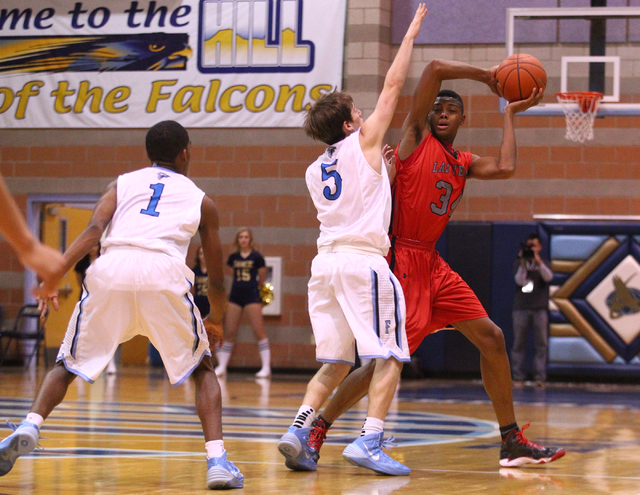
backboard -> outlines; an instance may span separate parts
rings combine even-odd
[[[614,115],[640,115],[640,7],[588,7],[582,8],[506,8],[506,57],[515,53],[527,53],[539,59],[547,71],[548,81],[543,103],[526,111],[524,115],[557,116],[564,115],[561,105],[556,100],[556,93],[570,91],[598,91],[605,95],[596,114],[600,117]],[[504,108],[507,101],[500,99],[500,109]]]

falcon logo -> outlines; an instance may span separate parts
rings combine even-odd
[[[158,172],[157,176],[158,180],[160,180],[164,178],[170,178],[170,176],[169,175],[162,172]]]
[[[629,278],[625,283],[619,276],[614,276],[612,280],[615,290],[607,297],[606,302],[609,309],[611,319],[616,319],[625,316],[634,314],[640,312],[640,290],[633,288],[629,288],[627,284],[633,276]]]
[[[188,44],[188,35],[177,33],[155,33],[147,34],[85,36],[11,37],[0,38],[0,73],[31,73],[133,71],[182,71],[187,69],[187,60],[192,56],[192,51]]]
[[[311,41],[303,40],[302,29],[303,5],[306,0],[200,0],[199,69],[204,73],[310,72],[314,66],[314,56],[315,46]]]

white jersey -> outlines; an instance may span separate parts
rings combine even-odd
[[[367,161],[359,144],[359,130],[343,140],[329,147],[306,171],[306,183],[318,213],[317,217],[320,222],[320,235],[317,242],[318,247],[340,244],[362,246],[378,250],[385,256],[390,246],[388,231],[392,208],[390,185],[386,168],[382,162],[381,173],[374,171]]]
[[[164,252],[169,255],[185,261],[190,241],[197,231],[201,217],[201,206],[204,194],[189,178],[177,172],[157,166],[152,166],[119,176],[117,180],[117,206],[102,247],[106,250],[111,246],[131,246]]]

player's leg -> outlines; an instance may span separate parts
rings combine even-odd
[[[286,457],[285,465],[292,470],[305,471],[312,471],[316,469],[319,456],[316,451],[311,449],[309,443],[311,426],[316,413],[332,392],[344,379],[351,368],[351,364],[339,363],[324,363],[309,383],[302,403],[292,424],[287,431],[281,438],[278,444],[278,448],[282,455]]]
[[[194,310],[195,306],[187,279],[180,274],[187,267],[165,255],[149,256],[149,261],[139,261],[141,286],[145,289],[136,292],[137,308],[136,320],[139,324],[139,333],[148,337],[161,356],[171,384],[176,386],[193,376],[196,390],[196,410],[201,421],[204,434],[207,465],[207,487],[214,489],[242,488],[244,480],[238,469],[228,460],[222,437],[221,411],[222,403],[220,387],[213,366],[208,338],[201,319]],[[163,288],[159,291],[154,285],[158,272],[166,275]]]
[[[62,402],[69,386],[74,379],[76,375],[67,371],[59,361],[47,374],[42,383],[29,413],[19,426],[15,427],[10,421],[6,423],[16,431],[0,443],[0,476],[7,474],[12,468],[18,457],[32,452],[38,446],[39,431],[44,421],[55,407]]]
[[[532,316],[531,328],[533,332],[535,351],[533,363],[533,369],[534,379],[537,386],[543,386],[546,381],[546,371],[548,355],[548,313],[546,309],[531,310]]]
[[[344,379],[355,362],[355,339],[336,296],[334,284],[336,271],[339,271],[342,254],[336,256],[324,254],[320,254],[313,259],[311,270],[312,275],[308,285],[308,293],[309,313],[316,343],[316,359],[324,364],[309,383],[305,397],[293,423],[278,444],[279,451],[286,457],[285,465],[292,470],[315,470],[318,456],[308,445],[311,423],[315,416],[316,411],[326,400],[330,394]]]
[[[312,422],[311,427],[308,445],[318,453],[318,457],[328,431],[334,422],[345,412],[350,409],[368,394],[370,384],[375,369],[376,361],[372,358],[367,365],[359,367],[349,374],[346,379],[342,382],[321,414]]]
[[[59,352],[56,365],[48,372],[39,389],[30,412],[14,433],[0,443],[0,475],[8,474],[17,458],[34,450],[38,443],[39,431],[44,421],[55,407],[64,399],[68,388],[77,374],[91,382],[96,379],[109,361],[118,345],[123,324],[122,319],[127,317],[127,303],[120,305],[118,300],[111,298],[108,290],[95,282],[96,276],[104,262],[98,264],[86,280],[88,290],[77,304],[71,318]],[[105,308],[115,312],[106,325]]]
[[[261,362],[261,368],[255,376],[258,378],[265,378],[271,376],[270,353],[269,341],[266,334],[262,312],[262,303],[250,303],[245,306],[245,311],[249,320],[250,325],[257,341]]]
[[[205,356],[192,375],[195,383],[195,403],[197,413],[202,425],[205,439],[205,448],[207,452],[207,486],[212,489],[243,488],[244,477],[233,463],[227,460],[227,455],[222,436],[222,421],[221,417],[222,405],[220,388],[210,356]]]
[[[563,448],[546,447],[532,443],[524,436],[523,432],[530,424],[524,425],[521,432],[516,422],[513,404],[509,362],[504,343],[504,337],[501,330],[488,317],[478,319],[459,322],[453,324],[478,348],[481,354],[481,370],[484,386],[492,402],[500,427],[502,442],[500,457],[500,464],[505,467],[517,467],[530,463],[538,464],[551,462],[563,456],[565,452]]]
[[[229,302],[227,309],[224,316],[224,340],[221,347],[216,350],[216,357],[219,365],[215,368],[215,371],[218,376],[226,376],[228,363],[232,354],[243,310],[243,307],[233,302]]]
[[[40,387],[29,412],[37,414],[44,419],[48,417],[55,407],[61,403],[65,396],[69,386],[73,382],[77,375],[66,370],[63,363],[59,361],[54,366],[46,375]]]
[[[514,341],[511,354],[511,365],[514,384],[521,385],[525,378],[525,363],[527,335],[527,331],[529,324],[529,311],[525,310],[513,310],[513,325]]]
[[[355,283],[361,290],[345,291],[351,298],[341,301],[341,306],[356,338],[358,348],[362,356],[375,359],[375,367],[368,392],[369,402],[366,419],[359,438],[347,446],[343,452],[343,457],[353,464],[387,475],[409,475],[409,469],[383,452],[384,421],[396,391],[403,363],[410,360],[405,323],[405,300],[399,282],[391,272],[384,259],[370,258],[366,260],[352,260],[353,266],[364,265],[365,270],[361,272],[355,271],[342,281],[345,286]],[[367,287],[367,278],[370,285],[371,292],[361,289]],[[370,314],[366,308],[370,308]]]
[[[505,344],[504,336],[501,329],[487,317],[457,322],[452,324],[465,335],[476,347],[480,352],[481,373],[484,386],[492,402],[496,416],[501,427],[510,425],[516,422],[512,396],[511,370]]]
[[[220,440],[222,440],[222,433],[221,414],[222,408],[221,391],[217,378],[213,372],[213,365],[209,356],[204,356],[201,362],[192,374],[195,385],[195,401],[196,411],[201,422],[206,442]]]

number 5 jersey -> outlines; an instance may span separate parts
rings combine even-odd
[[[382,162],[381,172],[377,173],[368,163],[362,151],[359,141],[360,130],[341,141],[327,148],[324,154],[308,167],[306,174],[306,184],[318,213],[317,217],[320,222],[320,235],[317,242],[318,247],[342,244],[378,249],[385,256],[390,246],[388,232],[391,215],[391,196],[389,180],[386,168]]]

